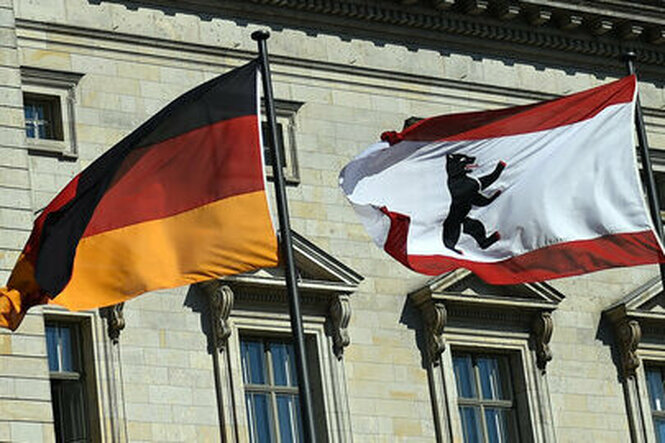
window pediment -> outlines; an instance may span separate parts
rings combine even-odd
[[[333,343],[333,351],[338,358],[342,357],[343,349],[351,343],[347,330],[351,315],[350,296],[355,292],[363,277],[297,233],[293,232],[293,246],[298,278],[298,291],[303,315],[320,317],[328,326]],[[232,309],[249,312],[258,311],[281,315],[288,315],[288,301],[283,267],[279,266],[227,277],[198,285],[212,300],[216,316],[215,328],[219,332],[216,346],[222,350],[230,333],[228,321]]]
[[[341,295],[349,295],[356,291],[359,284],[364,280],[362,276],[309,241],[301,235],[293,232],[293,246],[298,278],[298,286],[301,302],[305,306],[309,306],[329,302],[331,298]],[[271,268],[265,268],[255,271],[226,277],[220,280],[230,285],[239,297],[238,302],[242,301],[245,297],[250,297],[252,302],[261,301],[268,303],[280,303],[286,300],[285,272],[282,266]]]
[[[546,283],[536,283],[517,285],[493,286],[485,283],[469,271],[457,270],[435,278],[423,287],[409,294],[409,298],[420,311],[425,322],[428,358],[431,363],[436,364],[439,355],[445,348],[443,334],[445,328],[473,329],[480,325],[485,329],[501,331],[508,328],[527,337],[532,336],[535,344],[539,367],[544,370],[546,364],[552,357],[548,344],[551,337],[553,326],[551,313],[565,297]]]

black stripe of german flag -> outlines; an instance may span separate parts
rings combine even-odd
[[[257,61],[202,84],[177,99],[108,151],[68,184],[37,219],[30,238],[5,288],[0,289],[0,325],[15,329],[30,306],[47,302],[56,303],[71,309],[84,309],[112,305],[151,290],[178,286],[277,264],[277,246],[265,195],[257,104]]]

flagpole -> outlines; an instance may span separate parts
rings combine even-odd
[[[637,132],[639,149],[645,180],[645,184],[648,203],[653,223],[660,240],[663,241],[663,225],[660,211],[658,193],[653,173],[652,165],[649,152],[649,148],[640,100],[638,92],[636,99],[635,121]],[[632,51],[628,51],[623,57],[629,75],[636,75],[635,66],[636,54]],[[665,263],[660,263],[661,282],[665,291]]]
[[[272,148],[272,169],[277,203],[282,255],[285,261],[285,268],[287,292],[289,300],[291,326],[294,339],[296,363],[299,389],[299,398],[303,431],[306,442],[316,442],[315,436],[311,392],[307,368],[304,337],[297,286],[295,262],[293,256],[292,239],[288,214],[288,209],[283,171],[284,160],[278,144],[272,85],[268,60],[266,40],[270,37],[270,33],[264,29],[251,33],[252,40],[257,41],[261,68],[267,120],[268,120],[269,136]]]

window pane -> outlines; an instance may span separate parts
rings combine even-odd
[[[279,427],[280,438],[282,442],[297,442],[302,441],[302,427],[300,421],[299,404],[298,397],[294,395],[278,395],[277,400]]]
[[[453,356],[453,363],[456,381],[457,385],[458,395],[463,398],[477,398],[472,362],[470,355],[464,355],[462,356]]]
[[[515,440],[510,438],[509,429],[509,419],[510,411],[505,409],[491,408],[485,408],[485,417],[488,434],[488,441],[491,443],[504,443]]]
[[[268,126],[267,122],[262,122],[261,126],[262,132],[262,136],[264,147],[264,163],[268,165],[272,165],[272,140],[269,136]],[[279,149],[285,164],[282,166],[285,166],[288,161],[285,155],[284,144],[284,131],[282,123],[277,123],[277,136]]]
[[[482,440],[482,434],[480,428],[480,412],[479,408],[471,407],[460,407],[460,414],[462,421],[463,434],[465,443],[480,443]]]
[[[250,441],[260,443],[271,443],[271,438],[270,431],[272,427],[271,422],[271,417],[269,411],[268,394],[260,394],[252,393],[250,394],[246,394],[246,402],[248,417],[248,425],[250,429]]]
[[[39,122],[38,124],[37,122],[37,127],[39,134],[39,138],[42,139],[48,139],[52,138],[47,133],[47,123],[45,122]]]
[[[78,381],[66,381],[61,383],[62,388],[61,392],[62,396],[61,409],[61,425],[62,433],[65,442],[83,442],[87,440],[85,425],[86,421],[84,398],[82,382]]]
[[[665,443],[665,419],[654,419],[654,425],[658,442],[659,443]]]
[[[57,328],[54,326],[46,326],[47,353],[48,358],[49,370],[52,371],[59,371],[59,364],[58,351]]]
[[[34,119],[35,111],[34,107],[32,105],[26,104],[25,103],[24,110],[24,116],[26,121]]]
[[[505,396],[504,390],[502,386],[502,379],[500,371],[500,363],[498,358],[488,357],[478,357],[476,363],[477,363],[480,380],[482,395],[483,399],[505,399],[510,398]]]
[[[43,104],[37,104],[33,105],[33,112],[34,118],[38,119],[39,120],[43,120],[45,116],[45,105]]]
[[[276,342],[270,343],[270,350],[272,359],[274,378],[274,384],[278,386],[297,386],[297,382],[295,366],[295,359],[293,346],[291,344]]]
[[[646,370],[647,383],[649,395],[651,402],[651,408],[656,411],[661,411],[665,410],[665,393],[663,387],[663,381],[661,369],[657,367],[651,367]]]
[[[264,350],[263,343],[259,341],[242,340],[241,344],[241,348],[243,375],[243,379],[244,383],[253,384],[265,384],[266,382],[264,359]]]
[[[58,327],[59,348],[61,359],[61,364],[60,371],[74,372],[75,370],[73,355],[74,349],[72,345],[72,336],[70,327],[62,326],[64,327]]]
[[[26,123],[26,136],[30,138],[36,138],[36,134],[34,125],[31,123]]]

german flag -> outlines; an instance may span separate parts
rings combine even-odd
[[[74,310],[89,309],[116,304],[148,291],[179,286],[277,264],[277,242],[266,199],[258,110],[258,60],[204,83],[175,100],[108,151],[71,181],[35,220],[32,233],[5,287],[0,289],[0,325],[15,330],[29,308],[37,304],[54,303]]]

